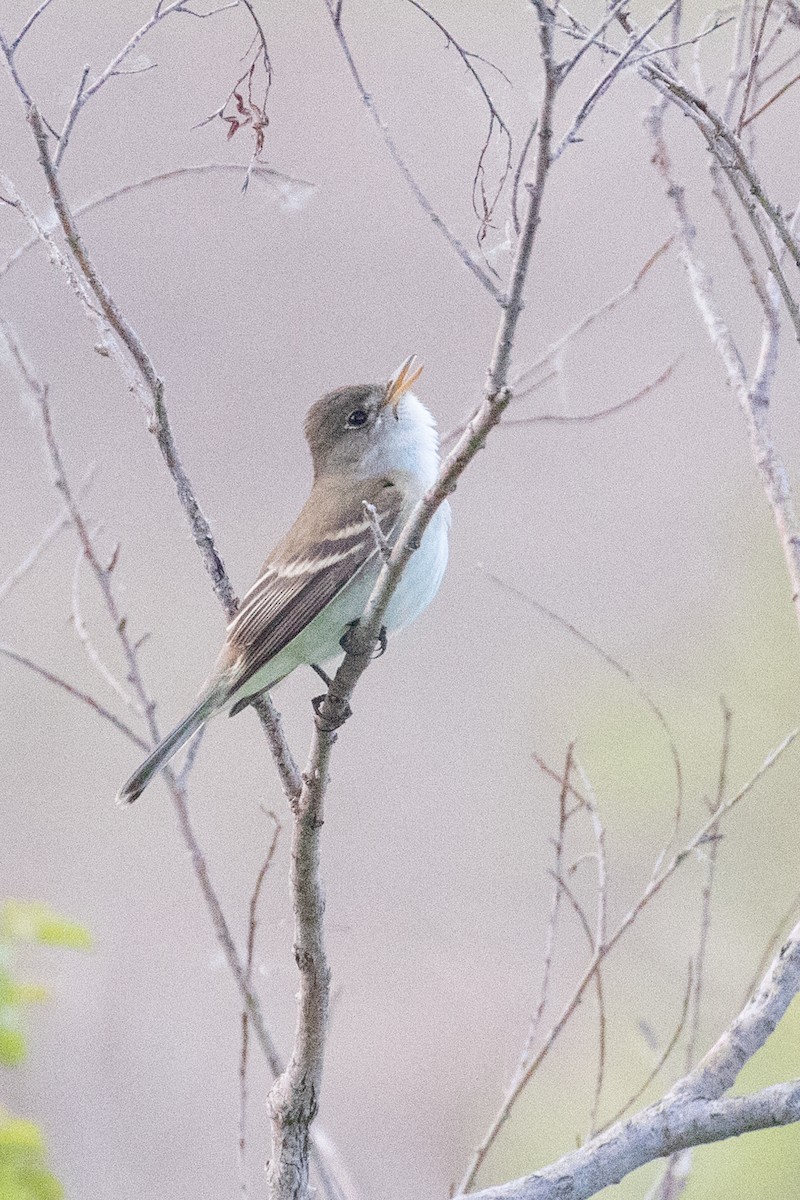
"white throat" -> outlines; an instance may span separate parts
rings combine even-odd
[[[365,454],[360,465],[364,478],[391,471],[402,471],[417,479],[424,490],[432,485],[436,478],[440,465],[438,432],[433,416],[413,393],[407,392],[399,403],[396,418],[393,410],[386,410],[379,417],[381,435]]]

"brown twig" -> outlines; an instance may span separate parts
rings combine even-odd
[[[103,719],[107,721],[143,751],[149,751],[150,744],[137,734],[132,728],[90,695],[37,663],[27,656],[7,646],[0,644],[0,654],[26,668],[65,692],[88,707]]]
[[[766,0],[758,30],[747,76],[739,118],[736,127],[736,135],[740,136],[743,128],[748,104],[755,79],[758,66],[762,42],[772,3],[772,0]],[[752,11],[755,18],[755,5]]]
[[[543,960],[539,999],[531,1021],[521,1058],[524,1063],[530,1058],[538,1031],[548,1000],[562,892],[561,883],[565,837],[568,820],[567,800],[571,790],[570,777],[572,770],[574,743],[569,743],[558,797],[558,819],[557,834],[554,844],[555,850],[553,872],[555,883],[552,895],[544,942]]]
[[[29,572],[52,542],[70,525],[70,518],[68,513],[62,511],[49,525],[39,540],[0,584],[0,601],[1,603]],[[87,472],[83,479],[76,487],[76,495],[80,497],[87,491],[94,477],[94,469],[92,466]],[[5,326],[0,321],[0,337]]]
[[[662,177],[675,214],[683,261],[688,274],[694,299],[712,342],[723,363],[728,379],[745,419],[755,466],[770,507],[779,537],[790,582],[792,603],[800,626],[800,532],[788,473],[774,441],[769,416],[771,386],[776,366],[780,329],[776,289],[787,286],[780,269],[777,253],[770,244],[770,267],[774,261],[778,274],[773,269],[767,286],[758,293],[765,312],[759,362],[751,384],[748,379],[742,356],[718,305],[710,276],[696,249],[696,230],[689,215],[684,188],[676,181],[663,129],[663,100],[651,110],[650,128],[656,149],[654,161]],[[742,180],[720,163],[742,203]],[[794,244],[793,226],[782,219],[789,244]],[[796,307],[798,337],[800,333],[800,312]],[[750,261],[745,254],[744,261],[753,279]],[[765,237],[762,223],[750,214]],[[672,96],[672,91],[666,89],[662,96]]]
[[[567,619],[527,593],[483,567],[478,567],[486,578],[507,594],[512,596],[562,628],[583,645],[597,655],[632,687],[660,726],[666,740],[672,762],[675,777],[676,799],[672,838],[677,830],[682,814],[684,789],[682,764],[674,736],[661,708],[628,667],[608,652],[597,642]],[[581,801],[588,805],[586,796],[580,796]],[[546,769],[546,765],[537,758],[537,762]]]
[[[245,168],[236,164],[218,163],[204,163],[184,166],[165,171],[125,185],[78,205],[73,212],[74,220],[82,216],[126,196],[181,177],[218,173],[239,176]],[[310,182],[292,177],[263,164],[257,164],[251,172],[251,176],[266,184],[274,186],[279,195],[288,196],[297,190],[312,192],[316,189]],[[37,233],[19,246],[0,266],[0,279],[26,254],[37,245],[42,244],[42,239]]]
[[[674,1030],[670,1038],[651,1071],[643,1083],[637,1090],[606,1123],[597,1130],[598,1134],[618,1123],[627,1112],[639,1101],[662,1071],[679,1041],[686,1025],[693,985],[693,974],[692,963],[690,959],[687,976],[687,983],[684,993],[682,1009]]]
[[[741,125],[742,130],[748,126],[757,119],[775,103],[779,99],[800,81],[800,74],[796,74],[793,78],[774,93],[771,98],[762,104],[743,121]]]
[[[632,281],[597,308],[586,314],[579,321],[541,352],[534,361],[513,375],[511,385],[516,399],[522,398],[525,394],[530,382],[541,370],[563,354],[564,350],[576,339],[603,317],[611,313],[626,299],[637,292],[652,269],[663,257],[673,244],[675,239],[673,234],[663,242],[648,258],[636,274]]]
[[[382,137],[388,151],[419,205],[462,262],[480,282],[497,303],[504,303],[504,297],[489,274],[474,258],[437,212],[417,181],[401,154],[397,145],[378,109],[372,94],[366,89],[353,56],[341,22],[341,6],[333,0],[324,0],[326,5],[335,33],[362,102]]]
[[[669,380],[680,360],[680,355],[656,377],[627,399],[594,412],[574,414],[546,413],[538,414],[529,417],[509,419],[503,423],[504,427],[509,428],[539,424],[594,424],[634,406],[650,395]]]
[[[249,1047],[249,1032],[250,1016],[246,1007],[242,1013],[242,1030],[239,1069],[239,1130],[238,1153],[240,1177],[240,1192],[245,1200],[248,1194],[246,1167],[247,1119],[247,1103],[248,1099],[247,1078]],[[258,873],[249,903],[247,942],[245,964],[245,976],[249,987],[252,987],[252,976],[260,894],[275,854],[281,830],[281,823],[274,812],[269,811],[266,815],[273,821],[273,834],[266,857]]]
[[[447,48],[453,47],[478,87],[489,113],[489,123],[487,133],[479,154],[472,185],[472,200],[473,210],[479,221],[477,241],[482,246],[512,167],[512,138],[510,130],[500,114],[474,63],[480,61],[493,68],[509,83],[508,77],[498,68],[480,55],[467,51],[437,17],[418,0],[408,0],[409,4],[426,17],[445,36]],[[486,178],[486,158],[493,140],[495,129],[499,130],[500,135],[505,144],[504,161],[492,196],[487,195],[485,182]]]
[[[706,957],[711,920],[712,898],[720,840],[718,824],[709,829],[701,900],[698,945],[694,961],[689,1032],[685,1053],[684,1069],[687,1073],[694,1067],[696,1048],[699,1037],[703,987],[705,976]],[[654,1192],[654,1200],[677,1200],[687,1185],[692,1165],[691,1151],[685,1150],[670,1157],[659,1185]],[[732,714],[723,699],[723,733],[719,772],[714,809],[723,803],[726,791]]]

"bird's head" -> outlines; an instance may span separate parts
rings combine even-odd
[[[388,471],[406,471],[416,475],[429,474],[432,459],[434,476],[438,458],[438,440],[432,415],[410,390],[422,371],[412,354],[386,383],[357,385],[338,389],[325,395],[311,407],[306,418],[305,431],[312,455],[315,478],[337,474],[349,474],[366,478]]]

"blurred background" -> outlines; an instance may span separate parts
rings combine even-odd
[[[453,496],[452,561],[438,601],[365,676],[336,749],[323,842],[328,944],[335,995],[320,1116],[365,1197],[446,1196],[493,1116],[524,1042],[541,977],[559,789],[535,766],[535,752],[560,769],[571,739],[606,820],[612,926],[639,896],[674,820],[675,779],[667,738],[635,688],[562,628],[490,580],[489,571],[567,619],[625,664],[665,713],[684,767],[684,841],[703,820],[718,783],[723,697],[733,714],[729,778],[736,790],[798,720],[799,643],[778,541],[750,457],[743,421],[697,315],[674,248],[656,263],[636,293],[566,349],[560,379],[520,402],[515,415],[589,413],[628,398],[678,360],[667,383],[630,408],[599,423],[498,429]],[[446,432],[478,402],[497,324],[497,308],[416,205],[357,96],[323,3],[260,4],[274,70],[264,160],[299,183],[278,188],[225,173],[180,177],[98,208],[80,223],[89,248],[165,379],[174,434],[239,595],[303,501],[311,477],[301,423],[309,403],[339,384],[385,379],[411,351],[426,362],[418,390]],[[124,813],[112,801],[139,752],[84,707],[17,665],[0,659],[0,894],[42,900],[91,928],[96,944],[89,956],[31,950],[21,969],[52,988],[53,1002],[31,1014],[28,1063],[0,1077],[2,1104],[41,1124],[66,1195],[145,1200],[231,1195],[237,1188],[239,1005],[162,784]],[[185,712],[215,657],[225,624],[152,436],[113,362],[92,352],[97,335],[38,246],[0,278],[0,308],[49,388],[54,424],[73,482],[97,465],[83,508],[108,553],[121,543],[114,581],[140,656],[164,729]],[[653,98],[634,75],[622,77],[551,172],[515,356],[518,369],[630,281],[673,229],[642,118]],[[252,31],[242,6],[204,21],[178,15],[161,22],[137,51],[157,68],[111,80],[79,119],[61,173],[74,206],[160,171],[212,161],[246,165],[253,143],[204,118],[218,109],[243,69]],[[257,987],[281,1053],[291,1048],[296,985],[287,881],[290,816],[254,714],[210,727],[192,777],[191,812],[226,913],[243,947],[250,894],[272,833],[262,809],[275,810],[284,827],[265,889],[257,949]],[[445,38],[411,6],[352,2],[343,19],[367,88],[438,211],[478,254],[470,184],[488,123],[479,93]],[[792,748],[726,823],[719,853],[699,1048],[705,1049],[740,1007],[765,947],[796,897],[798,751]],[[606,1121],[645,1079],[675,1029],[697,940],[704,855],[693,856],[607,962],[608,1067],[598,1115]],[[589,995],[501,1135],[478,1182],[504,1181],[554,1159],[586,1135],[596,1069],[598,1020]],[[152,12],[146,3],[75,0],[49,8],[19,51],[17,67],[51,123],[61,126],[85,62],[100,70]],[[66,530],[1,605],[0,639],[130,717],[89,661],[70,620],[77,542]],[[530,8],[438,0],[434,11],[466,47],[503,68],[481,70],[520,150],[540,92],[536,29]],[[22,560],[59,511],[36,422],[11,373],[2,369],[2,579]],[[792,1127],[698,1151],[687,1197],[761,1200],[795,1194],[800,1136]],[[667,129],[724,309],[751,364],[761,335],[749,281],[723,234],[694,128],[670,113]],[[796,103],[791,92],[758,123],[762,168],[774,198],[790,209],[797,197]],[[42,216],[50,211],[18,96],[0,74],[0,164]],[[797,348],[787,330],[773,408],[776,437],[797,480]],[[296,756],[305,759],[318,680],[309,670],[289,678],[275,694]],[[796,1010],[741,1078],[744,1090],[800,1073]],[[253,1050],[248,1169],[254,1196],[263,1195],[268,1074]],[[565,912],[546,1025],[556,1016],[587,959],[582,930]],[[83,614],[97,647],[121,678],[125,669],[88,569],[80,578]],[[555,124],[563,134],[601,67],[587,55],[586,72],[563,89]],[[505,200],[483,246],[502,278],[508,264]],[[704,43],[706,69],[719,88],[730,51],[730,26]],[[0,263],[29,236],[18,213],[0,206]],[[0,24],[7,34],[22,26],[31,4],[3,0]],[[654,1165],[624,1181],[619,1196],[643,1197],[659,1171]],[[644,1099],[657,1097],[682,1068],[682,1045]],[[575,872],[576,891],[592,903],[593,863]],[[708,12],[692,3],[685,24],[692,35]],[[600,10],[582,2],[577,11],[593,25]]]

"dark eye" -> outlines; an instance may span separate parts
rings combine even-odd
[[[368,415],[365,410],[359,408],[352,411],[348,417],[347,422],[349,426],[356,427],[362,426],[368,421]]]

